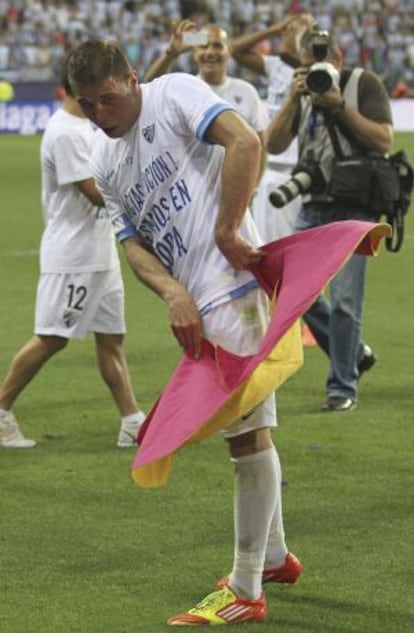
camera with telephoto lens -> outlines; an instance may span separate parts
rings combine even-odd
[[[322,94],[339,85],[339,80],[340,76],[338,70],[331,63],[324,61],[327,56],[330,37],[328,31],[313,31],[308,34],[310,40],[309,47],[316,61],[309,69],[305,80],[305,84],[308,91],[313,93]]]
[[[323,192],[325,188],[325,180],[321,171],[317,163],[313,157],[313,153],[309,152],[307,158],[293,170],[291,179],[279,186],[276,190],[269,194],[269,200],[274,207],[281,208],[286,205],[299,195],[309,192],[314,194],[318,194]]]

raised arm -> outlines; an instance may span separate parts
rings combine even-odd
[[[283,23],[278,23],[267,28],[253,33],[242,36],[232,41],[230,45],[231,56],[241,65],[261,75],[266,75],[265,67],[262,55],[255,51],[254,47],[260,42],[276,35],[280,35],[283,29]]]
[[[283,60],[287,63],[293,66],[298,66],[298,42],[304,31],[310,28],[314,25],[314,18],[309,14],[305,13],[297,16],[289,16],[280,22],[272,25],[267,28],[254,33],[242,36],[232,41],[230,48],[232,56],[237,62],[255,72],[262,75],[266,74],[263,56],[252,48],[262,41],[277,36],[282,36],[279,53]]]
[[[308,13],[302,13],[287,20],[284,26],[280,43],[278,53],[282,60],[287,64],[295,68],[300,65],[300,41],[305,32],[311,30],[315,27],[315,19]]]
[[[148,82],[168,72],[169,68],[178,57],[183,53],[189,51],[191,47],[182,43],[182,33],[195,30],[196,24],[190,20],[186,19],[179,22],[174,26],[167,49],[155,60],[147,70],[144,76],[144,81]]]

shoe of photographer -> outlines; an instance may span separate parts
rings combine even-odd
[[[370,347],[366,344],[364,344],[364,353],[360,361],[358,362],[357,367],[359,374],[359,379],[363,373],[370,370],[373,367],[377,360],[377,358]]]
[[[329,412],[339,412],[350,411],[356,407],[356,402],[350,398],[341,397],[337,396],[330,396],[322,406],[320,411]]]

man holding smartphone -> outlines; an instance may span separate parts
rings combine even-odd
[[[255,88],[247,81],[237,78],[228,76],[227,71],[228,62],[231,56],[230,45],[228,39],[227,32],[216,24],[208,24],[199,31],[195,31],[195,24],[189,20],[181,20],[173,30],[168,48],[150,67],[145,74],[144,81],[149,81],[166,73],[177,58],[182,54],[191,50],[198,70],[198,76],[209,85],[217,95],[231,104],[236,110],[258,134],[262,145],[261,160],[258,179],[258,183],[265,168],[267,156],[263,143],[263,133],[270,120],[267,114],[266,109]]]

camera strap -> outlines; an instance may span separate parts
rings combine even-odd
[[[324,113],[324,117],[326,125],[329,135],[334,151],[336,158],[347,158],[343,151],[340,143],[338,137],[335,125],[333,123],[332,118],[326,110]]]
[[[359,146],[357,141],[352,135],[345,125],[340,122],[335,125],[335,119],[330,111],[323,110],[325,124],[328,131],[335,154],[336,158],[344,158],[351,157],[354,153],[359,154],[364,154],[363,148]],[[358,90],[359,80],[363,72],[363,68],[356,68],[352,69],[345,69],[341,71],[340,80],[340,88],[342,96],[347,104],[358,110]],[[347,140],[351,148],[348,156],[344,153],[338,137],[338,131],[340,131],[341,135]]]
[[[315,139],[316,129],[317,117],[316,112],[314,107],[313,107],[309,116],[309,124],[308,122],[309,136],[310,140],[312,143]]]

